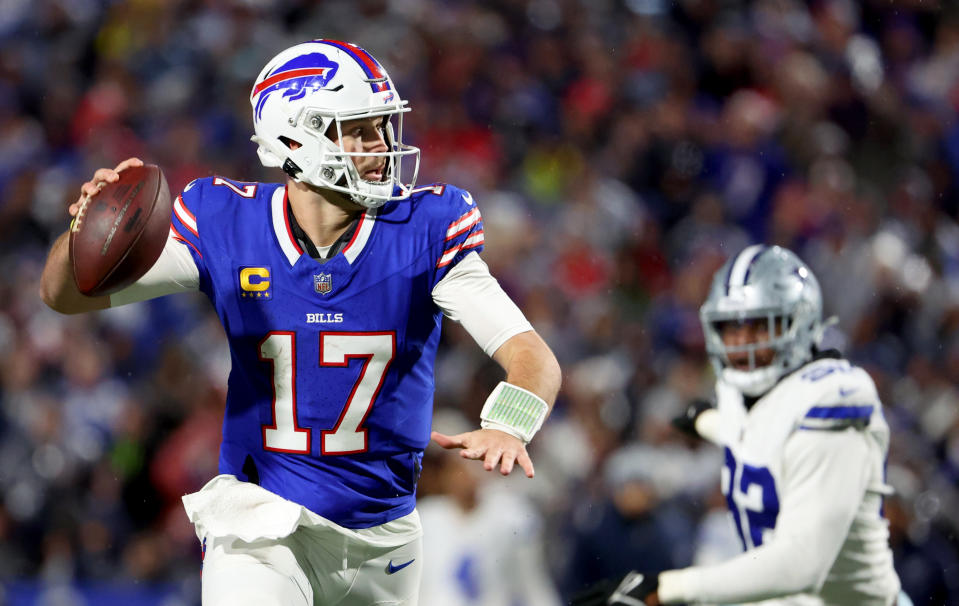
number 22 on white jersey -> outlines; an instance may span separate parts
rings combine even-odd
[[[736,529],[745,550],[760,546],[763,542],[763,531],[774,529],[780,506],[774,479],[768,468],[750,465],[744,462],[738,462],[729,447],[725,447],[725,464],[722,471],[722,489]]]

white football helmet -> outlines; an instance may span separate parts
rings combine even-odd
[[[343,193],[362,206],[374,209],[390,200],[406,198],[414,185],[419,166],[419,149],[402,143],[402,114],[409,111],[408,102],[400,98],[384,68],[367,52],[354,44],[332,40],[319,39],[296,45],[281,52],[267,63],[255,81],[251,94],[255,134],[252,139],[258,146],[258,154],[263,166],[281,168],[294,179],[313,186]],[[341,140],[343,121],[386,115],[383,134],[388,150],[382,153],[346,152],[336,141]],[[382,181],[365,181],[356,169],[352,158],[363,156],[383,157],[386,161]],[[401,176],[403,160],[408,158],[414,163],[410,180],[404,183]],[[290,149],[289,140],[298,143],[298,149]],[[395,115],[397,123],[395,132],[391,121]]]
[[[757,396],[766,392],[784,376],[812,358],[814,346],[818,346],[823,331],[821,290],[817,280],[809,268],[792,251],[776,246],[753,245],[728,260],[714,276],[709,294],[699,313],[705,337],[707,351],[718,375],[748,396]],[[724,322],[740,322],[758,319],[767,322],[769,341],[728,347],[723,341],[720,328]],[[729,353],[749,352],[749,370],[738,370],[730,364]],[[768,366],[756,367],[756,351],[768,347],[775,351],[774,359]]]

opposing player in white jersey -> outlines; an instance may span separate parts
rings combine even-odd
[[[764,601],[768,604],[890,606],[903,598],[888,542],[888,528],[882,512],[882,495],[890,493],[883,476],[890,432],[873,382],[867,373],[832,352],[818,350],[823,328],[821,291],[813,272],[795,255],[784,248],[754,245],[734,256],[717,272],[700,313],[708,353],[716,371],[716,408],[694,404],[676,425],[720,445],[726,453],[721,482],[734,525],[746,552],[723,563],[643,575],[634,571],[619,582],[598,587],[574,600],[574,604],[652,605],[663,603],[736,603]]]

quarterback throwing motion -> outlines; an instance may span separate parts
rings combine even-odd
[[[577,604],[653,605],[663,603],[737,603],[770,600],[769,604],[890,606],[902,598],[888,542],[888,528],[882,514],[882,496],[889,493],[883,474],[890,433],[870,375],[832,352],[818,349],[823,328],[821,291],[814,274],[795,254],[782,248],[755,245],[734,256],[716,274],[700,314],[709,356],[716,371],[716,408],[694,405],[676,423],[679,427],[718,444],[726,453],[721,482],[733,523],[746,553],[720,564],[645,575],[633,572],[607,589],[598,587],[579,598]]]
[[[484,243],[483,219],[469,192],[447,184],[414,185],[420,150],[402,142],[402,118],[409,109],[380,63],[358,45],[332,40],[313,40],[287,49],[268,62],[253,85],[250,97],[258,155],[264,165],[285,172],[283,183],[242,182],[222,177],[196,179],[175,199],[169,239],[159,261],[136,284],[111,296],[83,297],[72,281],[66,234],[52,247],[41,282],[43,299],[56,310],[72,314],[197,289],[210,299],[227,333],[232,361],[217,478],[183,501],[204,549],[203,604],[341,605],[416,604],[421,566],[421,530],[414,497],[423,451],[431,437],[433,369],[443,314],[462,323],[481,347],[506,369],[506,377],[485,402],[480,429],[451,437],[433,432],[433,440],[506,475],[518,464],[531,478],[534,470],[525,447],[545,419],[559,388],[560,372],[553,354],[491,275],[479,255]],[[69,211],[118,177],[118,172],[142,162],[131,158],[114,169],[99,169]]]

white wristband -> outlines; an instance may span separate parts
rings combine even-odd
[[[527,390],[504,381],[499,383],[486,400],[481,413],[481,427],[485,429],[495,429],[510,434],[527,444],[543,424],[549,410],[549,406],[542,398]]]

